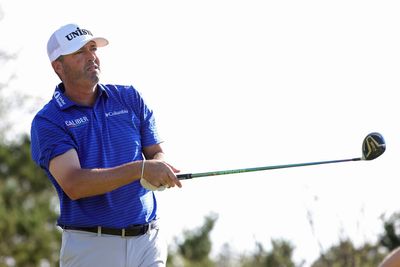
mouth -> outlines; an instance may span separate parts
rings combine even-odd
[[[90,72],[97,71],[99,70],[99,66],[95,64],[92,64],[88,66],[87,65],[86,70]]]

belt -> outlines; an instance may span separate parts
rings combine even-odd
[[[121,236],[121,237],[130,236],[137,236],[142,235],[148,232],[153,229],[157,229],[159,224],[155,221],[153,221],[147,224],[128,226],[130,227],[120,229],[118,228],[108,228],[99,226],[95,227],[86,227],[64,226],[66,225],[59,226],[62,228],[66,230],[75,230],[89,232],[96,233],[99,235],[103,234]]]

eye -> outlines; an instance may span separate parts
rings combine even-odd
[[[77,50],[77,51],[73,53],[73,55],[82,53],[84,51],[81,49],[79,50]]]

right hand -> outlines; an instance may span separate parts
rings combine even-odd
[[[178,178],[177,178],[175,173],[179,173],[179,170],[164,161],[151,159],[153,160],[146,160],[144,164],[144,168],[143,177],[147,182],[154,186],[158,188],[163,186],[167,188],[177,186],[181,188],[183,186]]]

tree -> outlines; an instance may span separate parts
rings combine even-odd
[[[292,244],[290,242],[283,240],[273,240],[271,241],[272,245],[272,251],[268,253],[265,259],[265,266],[269,266],[271,267],[273,266],[296,267],[296,264],[292,260],[294,248]]]
[[[257,242],[256,244],[257,250],[250,256],[246,256],[242,257],[241,262],[241,267],[294,267],[303,265],[301,264],[297,264],[292,260],[294,250],[294,246],[288,241],[283,239],[272,239],[271,242],[272,248],[270,251],[266,251],[261,243]]]
[[[54,225],[57,218],[57,212],[53,204],[55,201],[55,191],[43,171],[36,166],[30,156],[30,143],[29,139],[26,135],[21,141],[6,145],[0,143],[0,234],[1,238],[0,247],[0,266],[9,266],[8,262],[15,263],[15,266],[38,266],[42,262],[46,262],[54,266],[58,261],[58,255],[60,247],[61,234]]]
[[[340,240],[339,244],[335,245],[328,249],[328,251],[314,262],[311,266],[314,267],[376,267],[380,263],[383,258],[382,254],[379,250],[378,246],[367,243],[363,244],[359,249],[355,247],[350,239]]]
[[[209,255],[211,251],[212,247],[212,243],[210,239],[210,234],[218,218],[216,214],[212,213],[206,217],[203,225],[197,229],[184,231],[183,234],[183,241],[177,241],[177,250],[176,254],[172,254],[170,250],[169,261],[170,266],[200,267],[211,267],[215,266],[214,262],[210,259]]]
[[[381,218],[383,222],[383,226],[384,230],[383,234],[379,236],[379,244],[385,248],[389,252],[395,249],[400,246],[400,234],[399,230],[400,220],[400,212],[399,212],[392,214],[387,220],[383,215]]]

